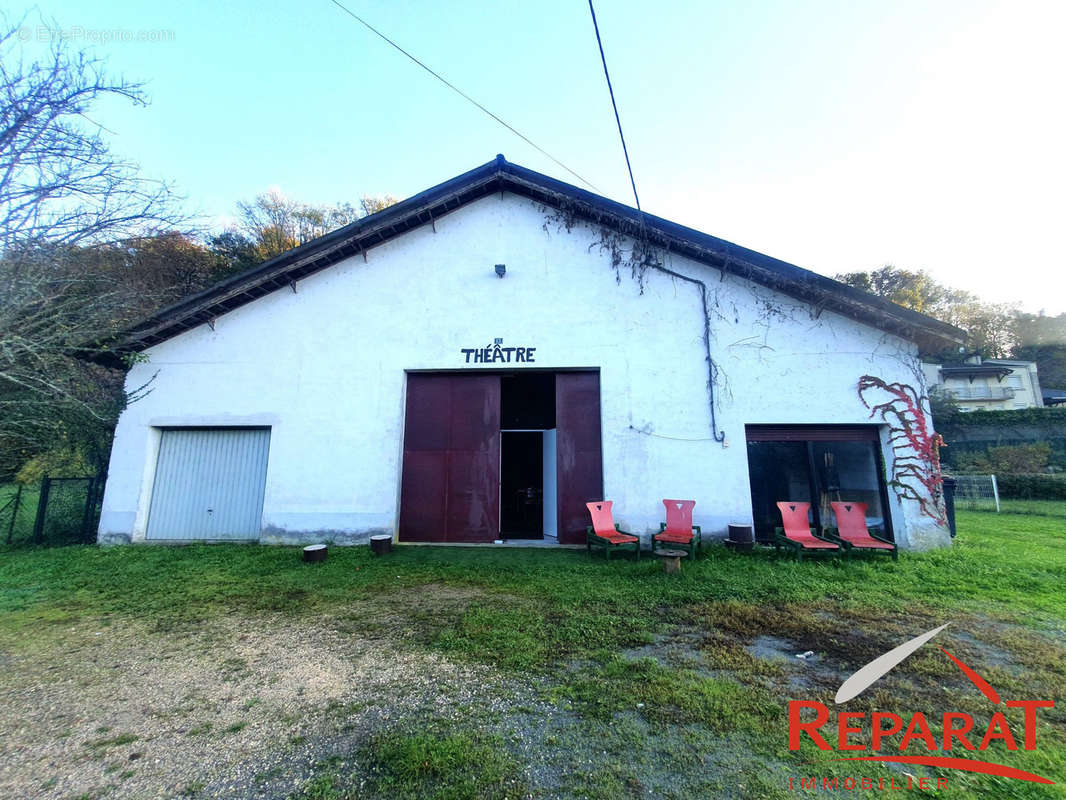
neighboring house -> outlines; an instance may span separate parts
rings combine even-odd
[[[632,209],[499,158],[190,297],[129,331],[123,347],[146,357],[129,370],[128,388],[151,382],[151,393],[128,407],[118,421],[99,530],[101,542],[219,540],[363,542],[371,533],[390,533],[401,541],[490,542],[506,538],[583,545],[589,500],[611,499],[619,524],[645,537],[659,528],[665,498],[695,499],[695,520],[708,536],[724,536],[729,522],[751,522],[763,537],[779,522],[776,501],[811,501],[813,525],[830,524],[828,500],[868,502],[868,519],[907,548],[950,543],[929,483],[899,494],[889,481],[906,466],[883,416],[864,404],[911,402],[883,387],[915,381],[919,347],[957,347],[965,335],[957,329],[782,261]]]
[[[1045,405],[1035,362],[1003,359],[983,359],[979,354],[972,354],[959,364],[939,364],[923,363],[922,368],[930,391],[949,392],[961,411],[1021,409]]]

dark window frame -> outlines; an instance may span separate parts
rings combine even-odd
[[[778,443],[804,443],[807,456],[807,476],[811,501],[812,524],[819,532],[825,524],[821,518],[820,503],[814,501],[820,496],[817,475],[817,467],[814,455],[815,442],[866,442],[871,445],[878,482],[878,492],[881,503],[883,523],[882,534],[891,541],[895,541],[891,507],[889,503],[887,470],[882,447],[880,426],[873,425],[746,425],[745,430],[745,444],[753,442]],[[749,482],[751,479],[751,463],[748,464]]]

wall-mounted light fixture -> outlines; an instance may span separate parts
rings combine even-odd
[[[498,277],[502,279],[506,273],[506,264],[495,264],[495,271]]]

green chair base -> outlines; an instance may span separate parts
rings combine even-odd
[[[592,526],[586,526],[586,542],[587,552],[591,555],[592,546],[604,547],[606,560],[610,559],[612,551],[622,551],[633,550],[636,554],[636,558],[639,562],[640,554],[640,541],[632,542],[628,542],[616,544],[596,535],[593,530]],[[615,529],[621,533],[628,535],[633,535],[621,530],[616,523]]]

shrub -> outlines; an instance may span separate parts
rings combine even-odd
[[[53,477],[82,477],[94,475],[95,470],[91,463],[80,450],[72,448],[58,448],[38,455],[26,462],[15,476],[17,482],[25,484],[32,484],[39,483],[45,475]]]
[[[1003,474],[1032,474],[1044,472],[1048,465],[1052,452],[1051,444],[1044,442],[994,446],[989,447],[986,452],[976,451],[962,451],[952,456],[953,466],[961,472],[967,472]]]
[[[997,474],[997,482],[1000,496],[1004,498],[1054,500],[1066,500],[1066,475],[1056,474]]]

